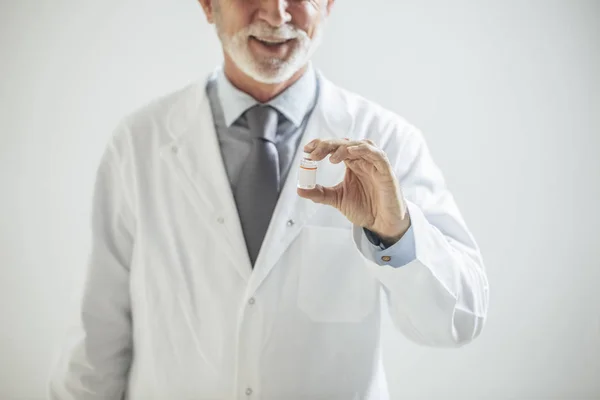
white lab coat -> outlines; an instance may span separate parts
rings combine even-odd
[[[92,244],[76,340],[66,349],[50,383],[50,398],[83,400],[100,399],[162,400],[213,399],[310,400],[388,399],[380,355],[380,297],[387,300],[394,325],[409,339],[422,345],[452,347],[470,342],[482,331],[488,304],[488,286],[479,250],[429,153],[421,133],[402,118],[358,96],[338,88],[319,74],[321,94],[302,141],[303,145],[315,138],[370,138],[387,152],[406,198],[415,236],[416,260],[398,269],[373,263],[370,245],[361,228],[353,225],[335,209],[300,198],[296,192],[296,168],[288,175],[254,270],[249,261],[235,205],[220,153],[203,79],[155,101],[125,118],[116,130],[102,158],[95,186],[92,217]],[[344,166],[322,161],[317,178],[322,185],[333,185],[343,179]],[[300,150],[293,165],[299,165]]]

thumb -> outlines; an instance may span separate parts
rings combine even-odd
[[[311,200],[316,203],[328,205],[335,207],[337,206],[338,198],[338,192],[335,187],[333,188],[324,187],[320,185],[316,185],[315,189],[305,189],[297,188],[298,196]]]

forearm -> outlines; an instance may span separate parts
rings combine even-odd
[[[462,243],[445,235],[434,225],[428,221],[418,207],[409,203],[414,237],[414,259],[398,268],[393,268],[393,258],[387,263],[374,259],[371,244],[360,229],[355,229],[355,242],[368,261],[369,267],[381,283],[387,295],[391,317],[396,325],[407,337],[416,342],[432,346],[457,346],[471,341],[481,332],[487,311],[488,295],[488,286],[478,249],[472,245]],[[448,226],[452,221],[435,221],[442,226]]]

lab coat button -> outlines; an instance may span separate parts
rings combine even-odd
[[[178,146],[174,145],[171,147],[171,151],[175,154],[177,154],[179,150]]]
[[[247,388],[245,392],[247,396],[248,396],[252,395],[253,391],[251,388]]]
[[[223,217],[219,217],[218,216],[217,221],[219,224],[223,224],[225,220],[224,219]]]
[[[295,223],[296,222],[292,219],[291,219],[287,221],[287,226],[290,227],[294,225]]]
[[[255,303],[255,298],[251,298],[248,300],[248,304],[250,305],[254,305]]]

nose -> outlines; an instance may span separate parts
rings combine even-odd
[[[260,8],[258,17],[266,22],[270,25],[274,27],[279,27],[283,25],[291,20],[291,16],[287,10],[288,4],[288,0],[260,0]]]

